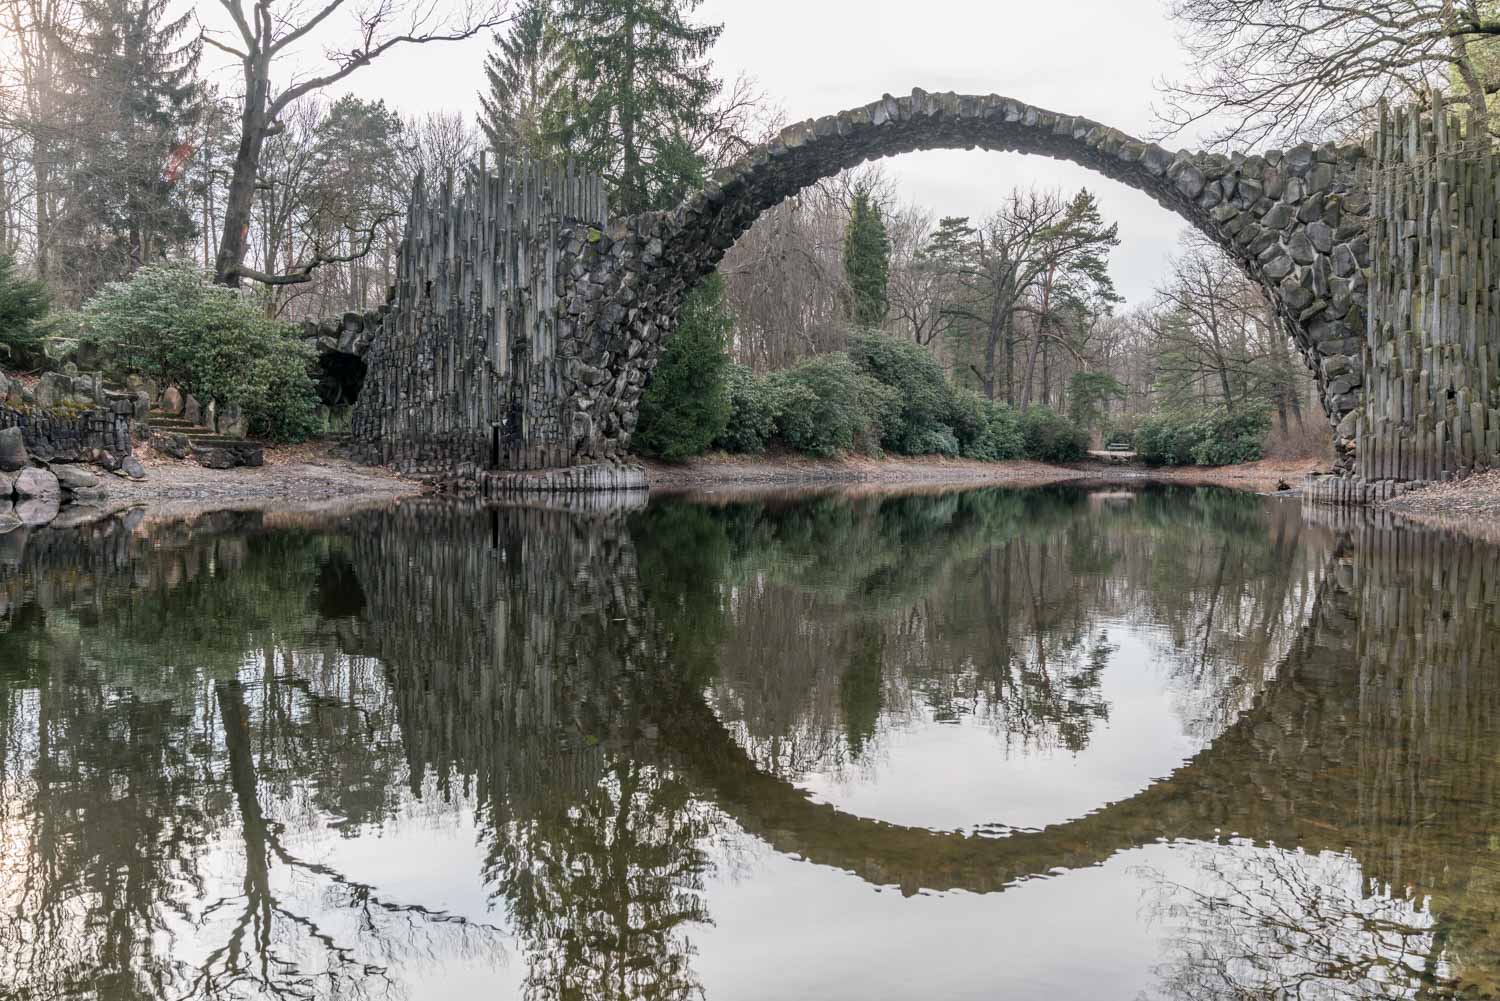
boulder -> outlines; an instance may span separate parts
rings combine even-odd
[[[15,514],[24,526],[32,528],[48,525],[56,519],[61,509],[60,500],[56,495],[52,497],[40,497],[23,500],[16,504]]]
[[[25,444],[22,429],[17,426],[0,430],[0,471],[13,472],[26,468],[29,464],[29,456]]]
[[[114,471],[119,468],[120,462],[117,456],[113,453],[107,450],[101,449],[93,450],[92,457],[92,461],[101,468],[107,471]]]
[[[12,503],[8,500],[0,500],[0,535],[5,535],[23,527],[23,521],[16,515]]]
[[[193,424],[200,424],[202,421],[202,412],[199,402],[190,393],[184,397],[182,415],[184,419]]]
[[[210,400],[207,405],[203,408],[202,421],[203,425],[210,429],[217,430],[218,413],[218,409],[215,401]]]
[[[228,403],[223,407],[218,416],[217,432],[222,436],[232,438],[244,438],[246,431],[246,422],[241,408],[236,403]]]
[[[74,393],[73,381],[63,373],[50,372],[43,375],[35,387],[33,394],[36,405],[45,409],[51,409],[68,400]]]
[[[54,467],[52,471],[63,490],[70,492],[95,488],[98,484],[98,479],[91,473],[75,465],[67,464],[62,464]]]
[[[213,445],[203,446],[194,446],[192,451],[195,459],[204,468],[220,470],[233,468],[240,464],[231,450]]]
[[[180,390],[175,386],[169,386],[163,393],[161,397],[161,410],[170,415],[177,416],[182,414],[184,402]]]
[[[0,502],[8,501],[14,494],[15,482],[19,475],[19,471],[15,471],[9,472],[0,470]]]
[[[51,470],[33,467],[21,471],[16,479],[14,490],[16,497],[22,500],[34,499],[41,500],[58,500],[61,495],[61,488],[58,478]]]
[[[146,479],[146,471],[142,464],[132,455],[127,455],[120,461],[120,471],[131,480],[141,481]]]
[[[184,435],[179,433],[157,433],[152,436],[150,440],[153,449],[159,453],[177,459],[187,459],[192,451],[191,441]]]

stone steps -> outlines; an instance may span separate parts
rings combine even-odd
[[[239,466],[259,467],[264,461],[262,445],[247,439],[224,435],[212,428],[189,420],[183,416],[154,408],[148,415],[152,445],[157,452],[178,459],[192,458],[205,468],[227,469]]]

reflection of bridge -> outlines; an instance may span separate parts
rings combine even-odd
[[[1020,878],[1096,864],[1123,850],[1161,839],[1233,836],[1309,850],[1353,851],[1370,875],[1399,886],[1445,895],[1463,889],[1467,868],[1497,820],[1491,764],[1475,754],[1500,745],[1500,673],[1487,669],[1469,651],[1480,650],[1498,621],[1493,596],[1485,591],[1493,553],[1463,541],[1366,525],[1344,525],[1345,541],[1324,575],[1319,600],[1273,681],[1254,706],[1191,761],[1124,802],[1039,830],[991,838],[900,827],[815,803],[788,781],[761,772],[704,700],[702,677],[682,678],[667,636],[652,623],[654,608],[641,606],[639,594],[607,583],[635,575],[627,523],[617,517],[571,520],[567,532],[552,523],[562,516],[543,512],[507,512],[504,545],[527,555],[511,564],[531,580],[546,579],[527,599],[551,622],[526,625],[515,616],[522,609],[510,606],[510,625],[497,633],[483,622],[440,631],[465,645],[505,641],[511,652],[433,656],[426,634],[401,627],[401,609],[413,607],[394,592],[372,609],[371,619],[390,639],[424,637],[418,649],[392,658],[384,643],[364,644],[396,668],[412,656],[478,673],[423,679],[425,705],[436,696],[449,722],[412,720],[407,739],[450,739],[461,729],[503,758],[493,713],[543,705],[551,715],[531,731],[588,733],[632,755],[658,757],[701,789],[742,827],[779,851],[845,870],[884,886],[997,892]],[[564,685],[572,706],[561,705],[540,691],[518,700],[488,670],[515,671],[524,658],[529,676]],[[460,574],[437,555],[434,571],[446,581],[481,582],[481,570]],[[453,612],[487,607],[497,599],[477,593],[440,606]],[[578,673],[602,652],[616,666],[588,681]],[[403,527],[390,526],[357,538],[383,539],[382,550],[403,536]],[[476,547],[492,532],[481,514],[471,518]],[[470,756],[457,746],[429,752],[450,762]],[[405,586],[386,571],[386,584],[365,588],[372,595]],[[448,524],[444,536],[456,534],[455,557],[465,551],[461,528]],[[1416,540],[1429,551],[1413,555],[1393,548]],[[555,628],[568,620],[584,631],[571,638]],[[379,561],[386,568],[403,565],[387,550]],[[1448,614],[1456,601],[1467,606],[1462,620]],[[1471,807],[1458,816],[1450,804],[1467,799]]]

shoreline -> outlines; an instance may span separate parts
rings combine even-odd
[[[988,486],[1026,488],[1068,483],[1109,485],[1154,483],[1222,487],[1270,495],[1300,496],[1303,477],[1327,465],[1317,459],[1269,459],[1235,466],[1158,468],[1102,461],[1057,466],[1023,459],[994,463],[936,457],[841,457],[821,460],[794,454],[771,454],[751,457],[711,454],[678,463],[636,459],[646,472],[649,494],[718,500],[755,495],[793,496],[834,490],[862,495],[935,492]],[[105,498],[64,519],[76,523],[140,507],[151,520],[189,517],[211,511],[252,510],[293,514],[334,514],[419,496],[442,496],[420,480],[340,457],[331,442],[313,442],[297,446],[267,447],[264,467],[209,471],[192,462],[168,459],[144,448],[136,453],[148,472],[144,482],[104,477]],[[1450,530],[1500,543],[1500,470],[1423,488],[1374,506],[1419,526]]]

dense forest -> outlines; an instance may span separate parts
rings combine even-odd
[[[786,123],[782,109],[750,79],[724,79],[712,59],[722,27],[697,17],[698,0],[522,0],[506,6],[385,4],[359,18],[339,0],[304,10],[236,0],[182,13],[164,0],[0,0],[6,54],[0,76],[0,361],[13,372],[121,360],[118,331],[152,311],[179,312],[161,289],[180,287],[183,268],[234,294],[195,293],[181,350],[205,354],[229,329],[256,353],[275,354],[287,323],[384,302],[414,177],[473,169],[480,151],[573,161],[604,176],[616,214],[672,207],[710,173]],[[637,449],[673,460],[711,448],[966,454],[979,459],[1075,457],[1088,440],[1134,437],[1159,462],[1217,462],[1256,457],[1268,434],[1275,448],[1315,455],[1327,437],[1310,376],[1265,296],[1216,247],[1185,233],[1149,301],[1124,303],[1110,274],[1121,236],[1091,190],[1003,187],[968,217],[942,216],[906,198],[878,163],[823,181],[764,214],[689,301],[644,403]],[[1190,76],[1164,85],[1161,132],[1209,142],[1296,141],[1359,136],[1378,100],[1418,101],[1434,86],[1487,121],[1500,23],[1487,3],[1407,0],[1340,7],[1289,0],[1173,0],[1168,9],[1189,55]],[[350,91],[345,82],[395,49],[492,38],[471,114],[400,110]],[[311,382],[280,371],[268,410],[311,395]],[[219,381],[264,396],[265,376],[234,372]],[[235,87],[204,68],[227,61],[244,69]],[[338,37],[309,64],[305,39]],[[293,419],[276,436],[301,437],[312,425]]]

